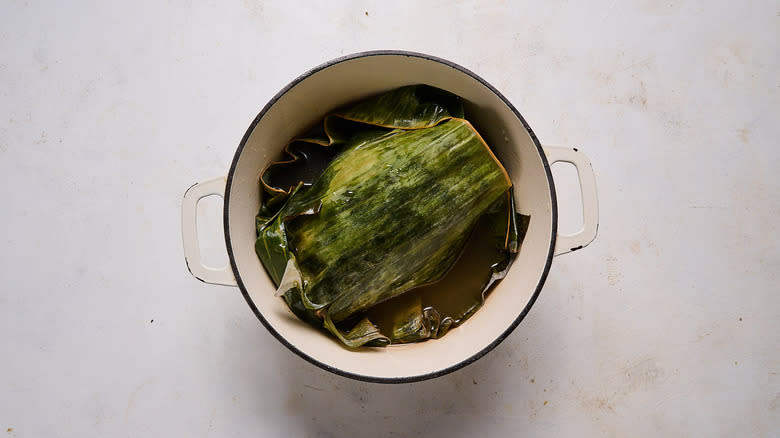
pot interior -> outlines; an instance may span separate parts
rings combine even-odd
[[[548,168],[532,135],[510,106],[478,78],[454,65],[422,55],[391,53],[371,53],[335,61],[300,78],[279,94],[260,114],[242,142],[228,176],[228,191],[226,199],[226,236],[234,273],[250,303],[272,332],[283,342],[303,357],[331,371],[357,378],[379,381],[407,381],[427,378],[455,369],[477,358],[494,346],[516,325],[531,305],[545,278],[551,256],[554,216],[552,187]],[[266,164],[279,157],[282,149],[291,139],[316,123],[335,108],[397,87],[420,83],[435,86],[461,96],[466,102],[467,115],[503,163],[513,181],[518,211],[531,216],[529,228],[521,250],[508,275],[488,296],[483,307],[466,322],[440,339],[413,344],[349,351],[332,338],[297,319],[288,309],[282,299],[274,296],[275,288],[253,250],[256,235],[254,218],[260,207],[259,174]]]

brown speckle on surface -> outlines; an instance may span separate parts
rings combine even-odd
[[[41,135],[39,139],[35,141],[35,144],[42,144],[47,142],[48,140],[45,131],[41,131]]]
[[[6,432],[9,433],[13,432],[13,428],[9,427]]]
[[[653,252],[655,256],[659,256],[660,254],[660,252],[656,246],[653,242],[650,242],[647,246],[652,249]]]
[[[209,421],[209,426],[208,424],[209,429],[213,429],[213,425],[216,413],[216,409],[215,407],[212,411]]]
[[[640,248],[640,242],[636,240],[635,240],[630,243],[629,248],[632,254],[639,255],[641,251]]]
[[[154,321],[154,319],[152,319],[151,318],[150,323],[153,323]]]
[[[531,378],[533,379],[530,379],[530,381],[532,384],[535,383],[535,379]]]
[[[747,143],[749,142],[749,138],[750,130],[746,128],[742,129],[737,130],[740,139],[743,143]]]
[[[607,278],[609,286],[618,287],[622,279],[622,274],[620,266],[617,257],[611,256],[605,258],[607,268]]]
[[[365,15],[368,16],[369,16],[369,15],[368,11],[365,11]]]
[[[601,415],[605,413],[613,414],[621,403],[624,403],[631,394],[638,391],[651,391],[666,380],[666,374],[663,368],[659,367],[653,358],[647,358],[623,367],[622,371],[613,375],[606,379],[603,390],[578,388],[578,397],[583,407],[590,411],[594,415]],[[573,380],[572,384],[577,387]]]
[[[734,364],[735,366],[738,365],[738,361],[734,361]]]
[[[769,407],[772,410],[777,410],[780,406],[780,392],[776,393],[775,398],[770,402]]]
[[[583,406],[592,410],[599,411],[610,411],[614,412],[614,407],[612,403],[608,398],[604,397],[596,397],[594,398],[583,401]]]
[[[548,403],[549,402],[545,400],[543,404],[543,406],[546,406]]]
[[[743,321],[743,318],[741,317],[739,317],[739,321]]]
[[[658,367],[654,359],[648,359],[636,363],[625,369],[625,375],[623,379],[623,388],[626,395],[637,390],[646,390],[651,388],[661,381],[665,374],[663,369]]]

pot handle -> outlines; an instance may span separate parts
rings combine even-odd
[[[185,192],[182,204],[182,233],[185,261],[191,274],[198,279],[206,283],[230,286],[236,286],[237,284],[229,264],[221,268],[215,268],[207,266],[202,263],[197,231],[197,206],[199,201],[206,196],[215,195],[224,197],[226,177],[220,177],[194,184]]]
[[[578,175],[581,193],[583,210],[583,227],[577,232],[567,235],[557,235],[554,255],[560,255],[583,248],[592,242],[597,235],[599,222],[598,213],[598,202],[594,171],[590,162],[586,155],[581,152],[576,148],[543,146],[550,166],[556,162],[568,162],[575,166]]]

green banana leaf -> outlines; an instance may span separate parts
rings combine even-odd
[[[378,346],[440,337],[481,307],[485,292],[504,275],[519,246],[527,219],[515,214],[510,177],[465,116],[460,97],[432,87],[422,85],[399,88],[325,117],[321,126],[285,147],[285,159],[264,168],[260,179],[264,201],[256,220],[258,236],[254,249],[291,310],[300,318],[329,331],[348,347]],[[475,299],[465,308],[444,316],[423,302],[425,294],[414,293],[440,281],[456,263],[468,242],[481,240],[494,248]],[[383,330],[370,318],[372,308],[403,299],[392,316],[392,323]],[[479,221],[487,232],[475,237],[475,227]]]

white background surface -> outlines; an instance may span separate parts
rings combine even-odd
[[[249,0],[217,2],[43,2],[10,0],[3,3],[0,24],[0,166],[4,211],[0,221],[0,435],[12,437],[101,436],[114,437],[179,436],[647,436],[780,436],[780,252],[778,242],[780,147],[780,7],[777,2],[699,2],[657,1],[546,2],[308,2],[298,7]],[[184,190],[197,181],[225,174],[240,137],[262,106],[282,87],[305,70],[337,56],[368,49],[410,49],[449,59],[478,73],[504,93],[522,113],[543,143],[577,146],[592,159],[599,187],[601,222],[599,238],[588,248],[555,259],[545,288],[529,315],[507,340],[481,360],[451,375],[420,383],[389,386],[352,381],[320,370],[289,352],[260,325],[236,289],[206,285],[191,277],[184,266],[180,236],[180,203]],[[211,260],[220,260],[217,202],[201,215]],[[562,187],[562,210],[574,202]]]

